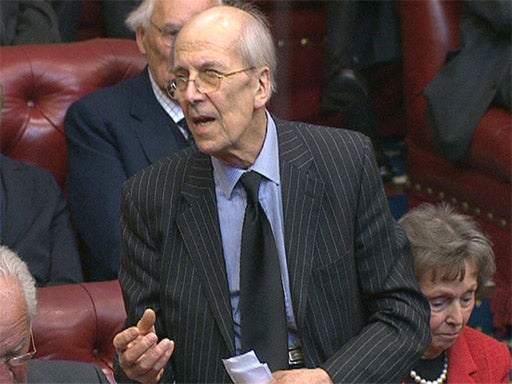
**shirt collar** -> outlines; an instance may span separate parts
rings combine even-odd
[[[182,110],[178,103],[171,99],[168,95],[163,92],[156,82],[153,77],[150,69],[148,67],[148,72],[150,80],[151,85],[156,98],[159,103],[162,107],[175,123],[176,123],[185,117]]]
[[[249,167],[247,171],[254,170],[278,186],[280,184],[279,161],[279,154],[277,134],[277,129],[274,121],[268,111],[266,111],[267,117],[267,133],[261,151],[253,165]],[[214,175],[216,183],[225,197],[229,199],[241,175],[246,171],[239,168],[233,167],[218,159],[212,156],[212,163],[214,170]]]

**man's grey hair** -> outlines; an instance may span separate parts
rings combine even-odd
[[[156,2],[161,0],[143,0],[137,8],[130,12],[125,21],[126,26],[132,31],[136,32],[137,28],[142,27],[146,29],[150,27],[151,18],[152,18]],[[220,5],[224,4],[226,1],[221,0],[217,0],[219,6]],[[173,0],[166,0],[171,1]],[[195,1],[191,0],[189,1]]]
[[[276,83],[275,78],[277,67],[277,58],[274,40],[267,18],[260,10],[250,3],[245,3],[240,5],[234,4],[232,5],[239,8],[252,16],[251,21],[244,24],[241,35],[236,47],[243,60],[248,66],[261,67],[265,66],[269,67],[271,85],[272,83],[271,91],[273,94],[276,90]]]
[[[157,0],[143,0],[138,7],[131,11],[125,21],[126,26],[131,30],[135,32],[139,27],[148,28],[153,14],[155,4]]]
[[[31,324],[36,312],[37,302],[35,281],[26,264],[16,253],[6,246],[0,246],[0,280],[11,280],[17,283],[22,289],[26,302],[28,311],[28,315],[30,323]]]

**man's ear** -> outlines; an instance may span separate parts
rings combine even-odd
[[[145,36],[147,31],[144,27],[138,27],[135,32],[136,41],[139,51],[144,55],[146,55],[146,49],[144,43]]]
[[[263,67],[258,69],[257,81],[258,80],[256,92],[255,91],[254,105],[255,109],[258,109],[266,106],[266,105],[270,99],[271,93],[271,86],[270,71],[268,67]]]

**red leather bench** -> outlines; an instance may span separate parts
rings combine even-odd
[[[95,39],[71,44],[7,47],[0,47],[0,75],[4,98],[0,131],[1,136],[0,147],[1,153],[13,158],[41,166],[52,171],[60,185],[64,188],[67,169],[67,147],[64,133],[63,118],[70,104],[87,93],[114,84],[140,72],[145,63],[133,41],[119,40]],[[101,367],[109,378],[113,381],[113,364],[114,350],[112,344],[113,337],[123,326],[126,315],[118,281],[39,288],[38,293],[38,308],[33,328],[37,351],[36,358],[74,360],[96,363]]]
[[[37,351],[35,358],[42,359],[83,361],[99,365],[110,380],[114,383],[113,366],[113,359],[115,352],[112,342],[113,338],[124,326],[126,314],[119,284],[116,280],[105,282],[96,282],[39,288],[37,292],[38,304],[36,315],[33,325],[34,339]]]
[[[0,78],[2,83],[4,100],[1,119],[1,131],[0,152],[8,157],[38,165],[51,171],[64,189],[67,170],[67,145],[65,137],[63,120],[68,107],[75,101],[86,94],[101,88],[113,85],[140,72],[146,63],[133,40],[94,39],[81,42],[64,44],[0,47]]]

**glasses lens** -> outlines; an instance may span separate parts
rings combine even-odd
[[[220,87],[221,77],[217,73],[210,71],[204,71],[199,73],[195,81],[199,91],[203,93],[207,93],[216,91]]]

